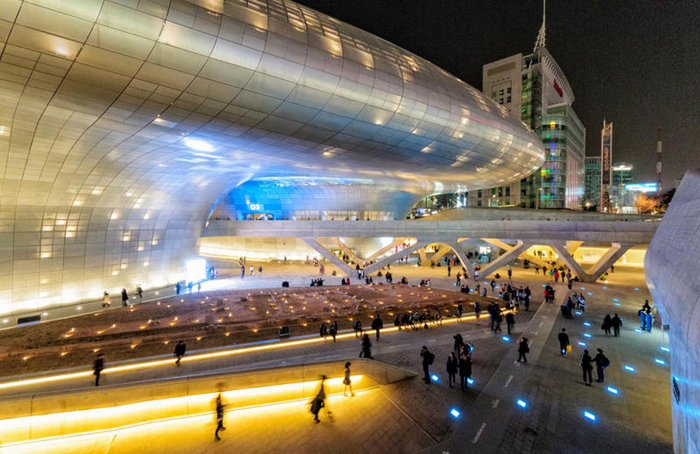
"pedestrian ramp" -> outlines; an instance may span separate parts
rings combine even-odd
[[[216,397],[220,392],[227,411],[244,412],[251,409],[284,404],[306,405],[318,392],[322,376],[326,376],[325,391],[328,396],[342,394],[345,360],[228,373],[191,376],[92,388],[66,392],[46,393],[0,400],[0,453],[9,449],[13,452],[40,452],[53,441],[74,437],[92,436],[147,424],[185,418],[194,418],[214,413]],[[362,392],[414,376],[414,374],[397,367],[366,359],[352,359],[351,379],[354,392]]]

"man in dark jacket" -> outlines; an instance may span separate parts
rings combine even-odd
[[[612,319],[612,325],[614,333],[615,338],[616,337],[620,335],[620,329],[622,325],[622,321],[620,317],[615,313],[613,318]]]
[[[562,357],[563,356],[565,356],[567,352],[567,348],[570,344],[570,341],[565,328],[562,328],[561,332],[558,334],[558,338],[560,345],[560,349]]]
[[[597,353],[593,360],[596,364],[597,378],[598,376],[597,383],[604,383],[604,369],[610,365],[610,361],[603,353],[602,349],[598,348]]]
[[[174,351],[174,354],[177,358],[175,363],[178,367],[180,364],[180,362],[186,351],[186,346],[184,342],[185,341],[180,340],[177,344]]]
[[[591,386],[592,380],[592,359],[589,354],[589,352],[586,348],[581,358],[581,365],[583,376],[583,381],[586,386]]]
[[[422,359],[422,366],[424,374],[424,381],[428,384],[430,384],[430,380],[429,367],[434,360],[434,354],[428,350],[426,346],[423,346],[420,352],[420,355]]]
[[[374,329],[376,333],[376,340],[379,341],[380,335],[380,329],[383,328],[383,322],[378,314],[377,314],[373,320],[371,325],[372,329]]]
[[[515,323],[515,319],[513,313],[509,311],[506,315],[507,331],[509,335],[510,335]]]

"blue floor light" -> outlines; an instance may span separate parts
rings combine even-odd
[[[616,302],[615,304],[614,302],[614,305],[619,307],[620,305],[621,307],[621,304]]]
[[[516,403],[519,407],[523,408],[527,408],[528,404],[527,402],[521,399],[517,399]]]
[[[592,421],[596,421],[597,419],[596,415],[588,411],[584,411],[583,414],[584,417]]]
[[[608,392],[614,395],[619,395],[620,393],[620,391],[616,388],[612,386],[607,386],[606,389]]]
[[[584,333],[583,336],[589,339],[593,337],[592,336],[590,333]]]
[[[577,311],[579,310],[575,311],[576,315],[582,315],[582,311]]]
[[[467,382],[469,385],[473,385],[474,384],[474,380],[471,378],[467,378]]]
[[[636,368],[630,365],[625,365],[624,368],[627,371],[632,373],[636,372]]]
[[[670,348],[665,346],[660,346],[659,349],[665,352],[670,352]]]
[[[432,374],[431,377],[432,380],[436,382],[439,382],[440,381],[439,376],[435,375],[437,374]]]
[[[591,292],[587,292],[587,296],[588,295],[590,296],[594,294]]]
[[[502,340],[505,342],[509,342],[510,341],[510,337],[508,336],[502,336]]]
[[[609,288],[606,286],[601,287],[604,289],[605,289]]]
[[[665,360],[659,358],[655,358],[654,361],[656,363],[660,365],[665,366],[667,364]]]
[[[613,298],[613,302],[614,301],[616,302],[620,300],[617,298]]]
[[[583,322],[583,325],[586,327],[591,327],[591,323],[589,322]]]
[[[587,288],[585,287],[581,287],[581,290],[585,290]]]
[[[634,288],[635,291],[639,291],[640,289],[637,287]]]
[[[578,341],[578,345],[584,348],[588,346],[587,345],[586,343],[582,341]]]
[[[453,408],[450,410],[450,414],[455,418],[459,418],[461,414],[461,412],[455,408]]]
[[[643,332],[640,328],[636,328],[633,330],[637,333],[643,333]]]

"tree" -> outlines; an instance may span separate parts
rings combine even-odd
[[[658,212],[661,205],[661,201],[657,198],[648,196],[644,194],[638,194],[635,200],[635,205],[639,213],[643,214],[654,213]]]

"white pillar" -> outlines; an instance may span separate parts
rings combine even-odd
[[[339,268],[341,272],[345,273],[349,277],[353,277],[356,271],[346,264],[334,254],[322,246],[316,239],[312,238],[302,238],[302,240],[328,260]]]

